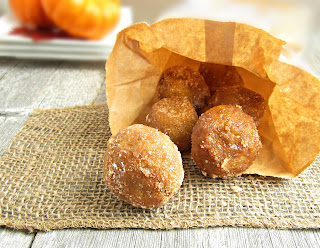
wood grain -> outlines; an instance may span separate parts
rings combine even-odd
[[[6,228],[0,228],[0,248],[27,248],[31,247],[35,234],[33,233],[27,233],[20,231],[16,231]]]
[[[163,248],[172,247],[188,247],[197,248],[206,247],[210,248],[219,247],[237,247],[241,248],[252,247],[266,248],[279,247],[294,247],[298,248],[303,247],[319,247],[320,241],[319,231],[311,230],[275,230],[251,228],[219,227],[214,228],[192,229],[171,230],[169,231],[126,229],[124,230],[65,230],[53,231],[46,233],[38,233],[33,243],[32,248],[38,248],[42,247],[46,248],[57,247],[75,247],[79,248],[88,247],[93,247],[97,248],[108,247],[112,248],[121,247],[131,248],[135,247],[144,248],[152,248],[159,247]]]
[[[98,62],[80,63],[72,62],[44,61],[23,60],[12,68],[10,72],[5,74],[0,80],[0,112],[19,112],[23,111],[28,112],[35,108],[50,108],[89,104],[97,95],[99,90],[104,82],[104,63]]]
[[[11,58],[0,58],[0,80],[7,74],[9,75],[12,69],[22,61],[20,60],[19,60]]]
[[[23,125],[26,120],[28,116],[29,115],[12,116],[0,115],[0,156],[6,150],[15,134]]]
[[[107,102],[106,93],[106,86],[105,82],[104,82],[98,92],[98,94],[92,103],[93,104],[98,104],[105,103]]]

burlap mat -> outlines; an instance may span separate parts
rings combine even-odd
[[[320,228],[320,179],[319,158],[298,178],[291,180],[250,176],[221,180],[204,177],[190,159],[184,158],[185,177],[183,185],[178,194],[165,205],[154,210],[144,210],[136,208],[116,199],[106,187],[102,179],[103,157],[110,134],[108,126],[107,105],[90,106],[36,111],[31,115],[22,129],[18,132],[9,149],[0,160],[0,216],[0,224],[19,229],[40,230],[60,229],[69,227],[118,228],[140,228],[165,229],[195,227],[220,226],[224,225],[278,228]]]

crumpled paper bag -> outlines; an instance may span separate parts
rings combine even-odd
[[[148,26],[144,23],[135,24],[123,30],[119,33],[113,50],[106,64],[106,88],[109,111],[109,122],[112,133],[116,133],[121,129],[134,123],[143,123],[152,105],[157,101],[157,85],[163,71],[167,68],[174,65],[185,65],[197,70],[201,62],[214,63],[235,66],[240,74],[246,87],[262,95],[268,103],[267,112],[259,126],[259,131],[263,146],[257,158],[249,169],[244,173],[287,178],[292,178],[298,175],[312,163],[320,151],[320,84],[317,78],[299,68],[279,61],[283,46],[285,42],[274,37],[264,31],[245,24],[230,22],[221,22],[199,19],[183,18],[179,19],[166,19]]]

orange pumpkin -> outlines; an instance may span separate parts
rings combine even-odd
[[[13,12],[17,17],[20,21],[31,26],[36,27],[50,27],[54,25],[52,21],[46,15],[42,6],[41,0],[10,0],[10,6]]]
[[[41,0],[46,13],[54,22],[57,26],[73,36],[91,39],[98,39],[103,37],[111,30],[112,30],[119,20],[121,5],[119,0]]]

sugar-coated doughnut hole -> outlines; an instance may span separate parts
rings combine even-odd
[[[170,98],[164,98],[159,101],[152,106],[151,111],[148,115],[146,119],[146,125],[153,127],[164,133],[168,135],[172,141],[176,144],[181,152],[189,150],[191,146],[191,136],[193,127],[198,119],[198,115],[190,102],[186,98],[182,97],[172,97]]]
[[[199,69],[199,73],[202,75],[210,90],[211,94],[215,93],[216,90],[220,87],[234,86],[237,85],[243,86],[244,84],[242,79],[240,75],[237,71],[235,67],[231,66],[217,64],[209,63],[201,63]]]
[[[166,203],[179,189],[183,180],[184,174],[181,155],[176,146],[167,135],[153,128],[140,124],[136,124],[120,130],[117,134],[111,136],[107,144],[107,149],[104,158],[104,177],[105,181],[112,193],[120,199],[137,207],[146,208],[154,208]]]
[[[259,94],[255,92],[241,86],[232,86],[228,87],[222,87],[217,89],[213,95],[208,101],[206,106],[200,110],[201,113],[215,106],[222,105],[229,105],[241,107],[242,110],[253,118],[257,126],[258,126],[266,111],[266,103],[263,97]]]
[[[162,75],[159,82],[159,99],[167,98],[175,96],[186,97],[195,108],[196,110],[202,107],[206,104],[206,100],[210,98],[210,92],[208,86],[198,71],[194,71],[190,68],[186,66],[172,66],[167,69]]]
[[[214,107],[202,114],[193,129],[191,154],[196,165],[201,169],[204,174],[207,174],[212,177],[228,177],[240,175],[253,163],[262,145],[260,139],[255,123],[252,117],[243,112],[240,108],[227,105],[219,105],[221,106]]]

